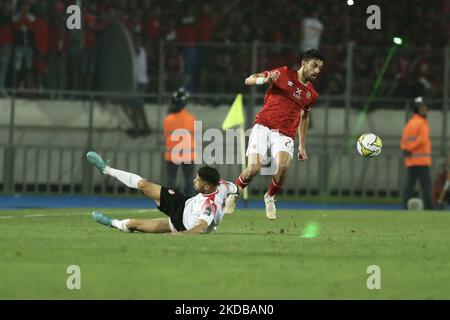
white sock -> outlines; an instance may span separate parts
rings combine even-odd
[[[130,232],[132,231],[127,228],[127,223],[128,223],[130,219],[121,220],[115,219],[111,222],[112,226],[124,232]]]
[[[116,178],[124,184],[131,188],[133,188],[137,189],[138,187],[138,182],[143,179],[143,178],[133,173],[128,172],[112,168],[108,166],[106,166],[103,172],[104,173]]]

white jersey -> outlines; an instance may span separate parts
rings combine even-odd
[[[230,182],[221,179],[216,191],[210,194],[204,194],[200,193],[186,200],[183,215],[183,224],[187,230],[191,229],[199,224],[199,220],[205,220],[208,224],[207,232],[214,230],[214,227],[218,225],[222,220],[224,215],[223,210],[227,196],[230,194],[237,193],[237,186]]]
[[[309,49],[319,49],[321,35],[324,28],[322,24],[318,19],[314,18],[305,18],[303,21],[303,32],[302,51],[305,51]]]

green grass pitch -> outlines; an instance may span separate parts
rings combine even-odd
[[[178,236],[135,233],[129,234],[105,227],[93,221],[89,209],[36,209],[30,210],[0,211],[0,299],[450,299],[450,212],[352,211],[303,211],[279,210],[277,221],[267,221],[263,210],[241,210],[230,216],[226,216],[216,232],[199,236]],[[155,210],[128,210],[106,209],[102,211],[118,218],[148,218],[164,216]],[[66,286],[68,265],[78,265],[81,270],[81,290],[69,290]],[[381,289],[369,290],[366,285],[368,277],[367,267],[375,264],[381,269]],[[319,225],[318,236],[314,238],[302,238],[305,227],[312,223]]]

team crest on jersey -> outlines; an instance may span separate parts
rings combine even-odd
[[[209,207],[206,207],[203,213],[204,215],[209,216],[210,216],[212,211],[211,207],[207,206]]]
[[[308,100],[311,99],[312,94],[310,93],[312,92],[307,91],[306,96],[306,97]]]
[[[293,82],[291,81],[287,81],[288,86],[293,87]]]

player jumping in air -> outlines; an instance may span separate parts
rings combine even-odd
[[[257,115],[252,129],[246,154],[248,158],[248,166],[239,176],[236,181],[240,193],[228,195],[224,211],[227,215],[233,213],[239,196],[242,191],[260,171],[262,163],[267,162],[268,149],[276,164],[276,171],[272,178],[269,188],[264,197],[267,218],[271,220],[276,218],[275,196],[284,183],[289,165],[293,157],[294,143],[297,130],[299,134],[298,160],[304,161],[308,159],[305,147],[305,142],[309,121],[309,113],[318,96],[318,94],[311,83],[319,74],[323,65],[324,57],[318,50],[310,49],[303,53],[301,67],[297,70],[291,70],[285,66],[251,75],[245,79],[245,84],[250,86],[257,85],[269,85],[264,101],[263,107]]]
[[[169,233],[198,234],[210,232],[222,221],[224,203],[227,196],[238,191],[237,186],[232,183],[220,179],[219,172],[214,168],[206,166],[200,168],[193,182],[195,190],[200,193],[191,197],[149,181],[133,173],[115,169],[107,165],[97,153],[91,151],[87,153],[87,160],[103,174],[110,175],[129,187],[140,190],[157,204],[159,210],[170,218],[142,219],[130,219],[120,220],[111,218],[100,212],[92,212],[93,219],[104,225],[113,227],[125,232],[138,231],[148,233]]]

